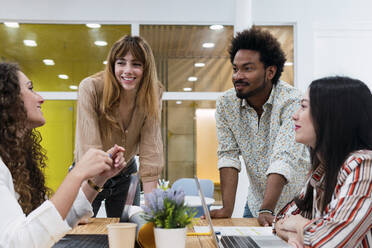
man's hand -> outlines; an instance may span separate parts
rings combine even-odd
[[[274,216],[272,214],[268,213],[260,213],[258,217],[258,221],[261,226],[263,226],[267,227],[272,225],[274,218]]]
[[[225,208],[220,208],[222,209],[218,209],[210,211],[211,218],[231,218],[232,212],[233,211],[230,211]]]
[[[283,175],[273,173],[268,175],[266,183],[266,188],[265,190],[263,202],[261,206],[261,209],[265,209],[274,210],[283,188],[287,181]],[[264,213],[260,213],[258,217],[258,221],[261,226],[271,226],[274,219],[274,216],[270,213],[266,213],[262,212]]]

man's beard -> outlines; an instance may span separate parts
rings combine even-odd
[[[245,92],[247,93],[240,92],[236,89],[235,84],[239,83],[240,84],[245,84],[243,85],[249,86],[250,83],[242,80],[238,80],[234,82],[234,87],[236,91],[236,96],[241,99],[246,99],[255,95],[256,95],[261,92],[265,89],[267,83],[266,82],[266,74],[265,72],[264,79],[264,80],[262,84],[257,88],[251,91]]]

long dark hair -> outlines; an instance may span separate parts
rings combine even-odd
[[[309,87],[310,109],[312,119],[316,135],[316,143],[314,148],[310,150],[312,162],[312,170],[315,170],[320,163],[324,164],[325,172],[325,191],[321,211],[324,211],[327,205],[331,200],[337,181],[338,172],[350,153],[359,150],[365,149],[372,150],[372,97],[370,89],[360,80],[344,77],[337,76],[323,78],[313,81]],[[302,210],[311,211],[313,204],[313,187],[309,184],[307,190],[303,199],[296,198],[296,205]]]
[[[20,195],[18,201],[22,208],[24,213],[28,214],[42,203],[50,195],[50,191],[45,185],[45,180],[42,170],[46,165],[45,163],[46,159],[45,152],[40,145],[41,138],[40,133],[35,130],[30,130],[27,126],[27,113],[21,96],[21,92],[18,77],[19,68],[16,64],[6,63],[0,63],[0,156],[4,163],[8,168],[13,178],[15,191]]]

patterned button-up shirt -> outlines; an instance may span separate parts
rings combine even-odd
[[[240,171],[241,167],[239,157],[241,155],[245,163],[250,183],[248,190],[248,205],[254,217],[257,216],[263,200],[267,177],[270,174],[274,173],[282,175],[286,178],[287,182],[277,203],[275,211],[279,210],[299,192],[305,183],[305,177],[310,165],[308,150],[304,145],[295,142],[294,133],[294,124],[291,117],[300,105],[301,94],[298,90],[284,82],[280,81],[272,88],[268,101],[263,105],[263,113],[259,119],[255,110],[244,100],[237,98],[236,93],[234,88],[227,91],[217,100],[216,109],[216,120],[218,143],[218,168],[229,167],[234,167]]]
[[[366,150],[362,150],[353,153],[348,157],[338,173],[336,186],[330,202],[322,213],[321,209],[321,203],[324,195],[325,173],[323,166],[318,166],[309,178],[300,195],[302,200],[309,184],[313,187],[313,206],[312,211],[300,211],[294,201],[290,202],[280,212],[278,216],[282,218],[287,215],[291,215],[300,214],[304,217],[311,219],[304,227],[304,243],[305,247],[343,247],[366,248],[372,246],[372,202],[371,198],[372,184],[372,151]]]

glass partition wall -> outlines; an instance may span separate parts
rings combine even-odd
[[[220,93],[232,87],[231,77],[232,69],[227,50],[233,35],[233,26],[173,25],[140,25],[140,35],[146,39],[152,47],[157,65],[158,76],[165,88],[162,118],[162,126],[165,162],[163,177],[173,182],[178,178],[191,177],[195,174],[202,178],[211,178],[218,186],[219,178],[217,167],[217,143],[214,117],[215,99],[203,100],[199,97],[186,99],[183,95],[189,92],[198,92],[202,96],[212,92]],[[0,47],[0,61],[17,61],[26,74],[34,81],[36,92],[56,92],[60,100],[47,100],[42,108],[48,124],[39,129],[43,137],[43,144],[49,159],[46,173],[48,186],[54,189],[60,184],[73,160],[76,108],[76,97],[64,97],[69,92],[76,92],[77,87],[82,79],[103,69],[107,54],[112,44],[123,35],[131,33],[131,25],[103,25],[93,28],[80,24],[20,24],[18,28],[12,28],[0,23],[0,39],[3,43]],[[287,62],[281,79],[293,85],[294,79],[294,55],[293,26],[263,26],[275,35],[280,40],[287,57]],[[27,45],[25,40],[33,40],[36,44]],[[167,100],[166,94],[173,96]]]
[[[131,25],[103,25],[99,27],[91,28],[83,24],[20,24],[16,27],[10,27],[0,23],[0,61],[17,62],[28,77],[33,81],[35,90],[42,93],[47,92],[55,92],[59,100],[46,100],[42,106],[42,110],[47,124],[39,129],[43,138],[42,145],[46,150],[48,158],[48,166],[45,170],[47,186],[54,190],[59,186],[66,174],[73,159],[76,112],[76,98],[71,100],[69,94],[75,92],[81,80],[88,76],[104,69],[104,62],[112,44],[123,35],[131,33]]]
[[[164,85],[167,92],[173,92],[174,96],[179,92],[222,92],[232,87],[231,77],[232,71],[228,50],[233,34],[233,26],[190,26],[180,25],[140,25],[140,34],[151,44],[157,64],[159,78]],[[178,178],[191,177],[196,174],[201,178],[208,178],[219,184],[219,174],[217,168],[217,142],[214,115],[215,107],[215,101],[183,100],[180,93],[180,99],[176,100],[163,102],[163,135],[165,155],[165,167],[163,171],[163,176],[173,182]],[[287,62],[281,79],[293,85],[294,74],[293,65],[294,58],[293,53],[293,26],[264,26],[263,28],[270,31],[280,41],[287,56]]]

